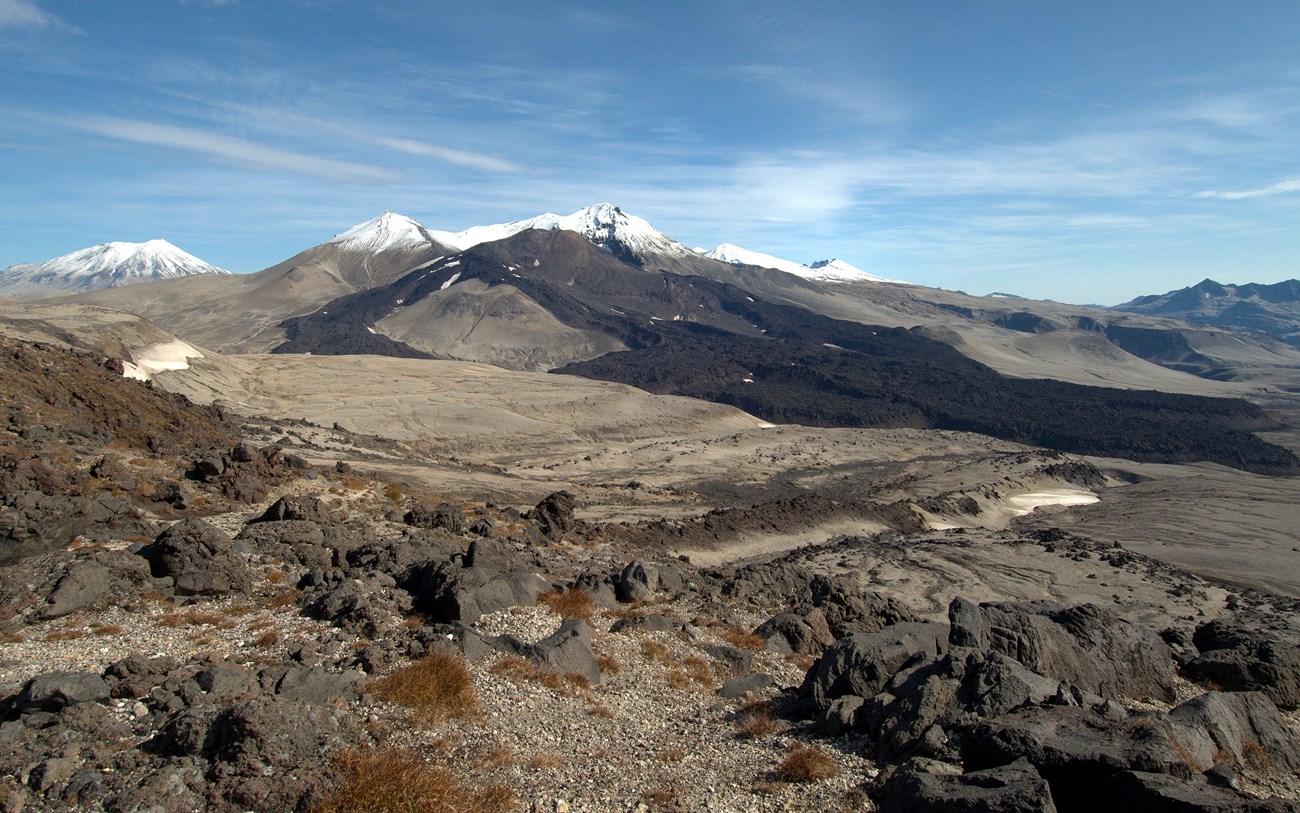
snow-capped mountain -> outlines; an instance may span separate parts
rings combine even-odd
[[[808,279],[825,282],[852,282],[865,281],[894,283],[899,281],[882,278],[863,271],[840,259],[823,260],[805,265],[727,243],[723,243],[711,250],[698,252],[706,257],[735,265],[750,265],[779,270]]]
[[[479,244],[503,239],[528,229],[557,230],[571,231],[582,235],[595,244],[624,259],[658,255],[685,257],[694,255],[690,249],[657,230],[646,220],[626,213],[607,202],[585,208],[566,216],[547,213],[528,219],[502,224],[475,227],[456,233],[434,231],[429,233],[439,242],[463,250]]]
[[[423,247],[436,242],[446,243],[437,239],[435,235],[411,218],[389,211],[334,236],[327,242],[348,250],[373,253],[395,250],[404,250]]]
[[[37,298],[65,293],[93,291],[151,281],[202,274],[226,275],[230,272],[202,261],[161,238],[141,243],[111,242],[84,249],[37,264],[17,264],[0,272],[0,294],[22,298]]]

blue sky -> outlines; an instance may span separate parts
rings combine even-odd
[[[878,275],[948,288],[1109,304],[1214,278],[1222,282],[1272,282],[1300,275],[1300,3],[1284,0],[1232,4],[1194,0],[918,2],[661,1],[655,4],[289,0],[0,0],[0,266],[45,259],[100,242],[163,237],[206,260],[238,272],[259,271],[387,209],[447,231],[612,202],[691,246],[726,242],[804,262],[836,256]]]

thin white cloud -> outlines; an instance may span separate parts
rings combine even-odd
[[[411,155],[432,157],[451,164],[496,173],[526,173],[527,168],[515,162],[494,156],[451,148],[419,140],[382,135],[345,124],[308,115],[286,111],[240,104],[225,103],[212,106],[237,113],[241,122],[252,122],[271,131],[297,132],[304,129],[340,135],[350,140],[382,147]]]
[[[524,167],[511,161],[490,156],[447,148],[415,140],[380,136],[362,136],[365,140],[369,140],[378,145],[409,154],[434,157],[452,164],[493,172],[511,173],[524,171]]]
[[[1202,199],[1238,200],[1300,192],[1300,179],[1293,179],[1273,184],[1269,186],[1255,189],[1235,191],[1227,191],[1207,190],[1197,193],[1194,197]]]
[[[68,127],[121,141],[193,152],[230,163],[353,183],[385,183],[399,181],[399,176],[390,170],[370,165],[306,155],[244,140],[194,129],[109,117],[94,117],[78,119],[47,117]]]
[[[29,0],[0,0],[0,30],[11,28],[28,29],[54,27],[71,27],[60,18],[44,10]]]
[[[893,124],[906,120],[911,113],[909,106],[881,82],[870,80],[823,80],[807,68],[768,64],[749,64],[732,67],[729,74],[744,82],[769,85],[787,97],[802,100],[820,109],[846,112],[869,124]]]

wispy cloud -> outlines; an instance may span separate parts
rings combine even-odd
[[[493,172],[522,172],[525,168],[511,161],[490,156],[447,148],[415,140],[380,136],[369,136],[375,144],[412,155],[429,156],[456,165]]]
[[[18,29],[30,29],[55,27],[73,29],[58,16],[44,10],[29,0],[0,0],[0,30],[11,28]]]
[[[1291,179],[1260,188],[1235,191],[1227,191],[1207,190],[1197,193],[1194,197],[1204,199],[1238,200],[1300,192],[1300,179]]]
[[[841,79],[825,80],[807,68],[768,64],[748,64],[733,67],[730,71],[731,75],[744,82],[769,85],[785,96],[803,101],[817,109],[846,112],[869,124],[893,124],[905,120],[911,112],[908,106],[882,82],[862,78],[851,81]]]
[[[236,114],[240,123],[254,122],[259,126],[272,132],[293,133],[307,131],[337,135],[352,141],[385,148],[410,155],[432,157],[450,164],[495,173],[525,173],[528,169],[519,163],[495,156],[452,148],[426,141],[383,134],[349,124],[300,113],[235,103],[204,102],[211,107]]]
[[[82,119],[47,117],[42,118],[70,128],[117,140],[196,153],[228,163],[352,183],[385,183],[399,181],[399,176],[390,170],[370,165],[308,155],[196,129],[109,117],[90,117]]]

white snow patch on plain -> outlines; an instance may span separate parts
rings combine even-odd
[[[1090,491],[1075,489],[1055,489],[1015,495],[1007,498],[1006,507],[1016,516],[1027,515],[1040,506],[1068,506],[1093,504],[1099,501],[1099,497]]]
[[[458,281],[461,276],[461,272],[457,272],[440,285],[440,290],[445,290]]]
[[[123,377],[145,381],[149,381],[153,375],[161,372],[184,370],[189,368],[189,358],[205,358],[201,352],[179,339],[170,342],[152,344],[132,353],[133,362],[123,362]]]

